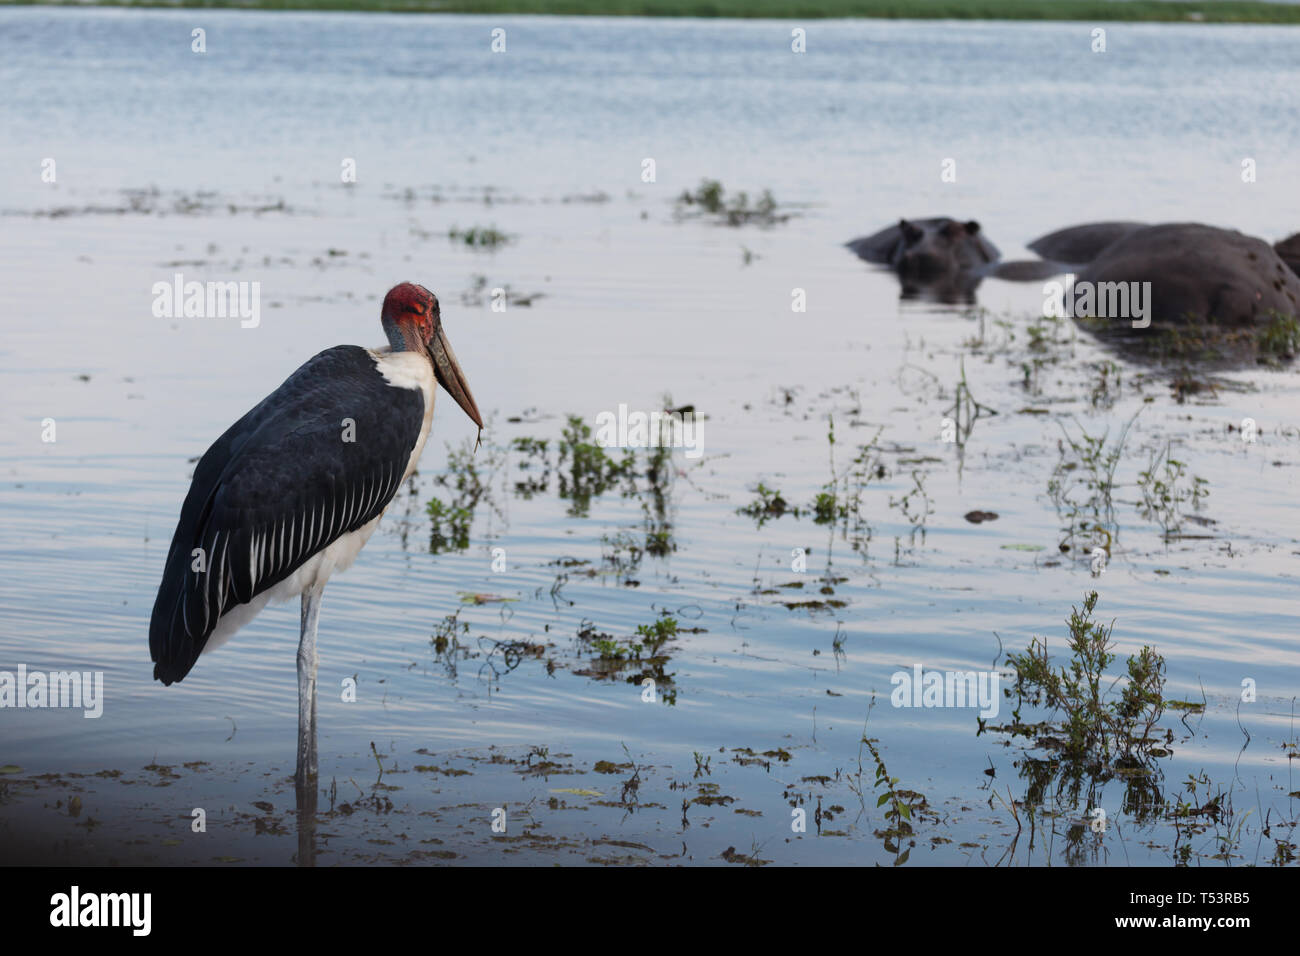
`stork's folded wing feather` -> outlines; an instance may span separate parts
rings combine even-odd
[[[371,352],[355,346],[341,346],[321,352],[295,371],[281,386],[226,431],[200,460],[181,512],[151,620],[150,645],[156,677],[167,685],[187,675],[222,616],[286,579],[318,551],[377,517],[396,493],[422,428],[425,401],[420,390],[392,386],[380,372]]]

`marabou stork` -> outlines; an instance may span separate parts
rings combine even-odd
[[[297,661],[299,693],[299,733],[296,780],[300,788],[316,778],[316,632],[322,589],[331,574],[349,567],[376,527],[387,505],[416,467],[431,428],[436,386],[441,385],[481,430],[483,422],[467,382],[443,330],[438,299],[424,287],[405,282],[389,291],[382,306],[382,323],[389,345],[375,350],[345,344],[318,353],[226,431],[199,460],[171,544],[149,627],[155,678],[167,685],[183,680],[202,653],[224,643],[268,603],[301,595],[301,630]]]

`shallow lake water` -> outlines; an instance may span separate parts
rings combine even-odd
[[[1292,367],[1169,373],[1106,351],[1067,322],[1042,323],[1042,285],[983,282],[975,309],[901,302],[895,278],[857,261],[841,244],[905,216],[974,217],[1010,259],[1038,234],[1090,219],[1203,220],[1275,241],[1300,229],[1300,36],[1285,28],[1113,25],[1099,54],[1086,24],[675,21],[0,9],[0,317],[0,453],[0,669],[103,671],[103,716],[72,709],[0,709],[0,835],[12,856],[70,862],[291,863],[299,859],[293,790],[298,604],[273,606],[171,688],[152,681],[147,622],[194,458],[312,353],[339,343],[382,344],[378,307],[387,288],[408,279],[430,287],[488,425],[472,468],[481,486],[464,541],[429,517],[429,500],[465,507],[447,453],[473,447],[474,427],[443,395],[419,473],[401,492],[355,566],[326,588],[320,628],[320,803],[315,862],[927,864],[1232,864],[1294,861],[1299,653],[1295,630],[1300,377]],[[1092,590],[1120,657],[1152,645],[1167,662],[1166,698],[1204,706],[1162,717],[1173,738],[1146,778],[1184,815],[1145,813],[1125,796],[1125,777],[1028,793],[1045,751],[979,726],[976,709],[890,706],[896,671],[989,671],[1043,636],[1057,664],[1066,663],[1066,619]],[[635,463],[605,482],[575,474],[564,430],[619,409],[695,406],[703,454],[632,449]],[[1112,444],[1131,421],[1115,475],[1109,561],[1095,572],[1090,545],[1059,550],[1072,518],[1048,486],[1077,479],[1068,441],[1106,434]],[[260,283],[261,320],[154,317],[152,287],[175,276]],[[769,188],[788,221],[731,228],[674,202],[706,177],[755,197]],[[1209,493],[1162,517],[1143,508],[1141,474],[1165,447]],[[863,455],[853,515],[820,523],[812,503]],[[913,814],[911,835],[892,834],[863,728]],[[679,627],[654,662],[619,660],[643,628],[670,617]],[[474,227],[500,230],[504,243],[479,249],[448,236]],[[749,515],[762,485],[790,504],[785,515]],[[796,26],[807,28],[807,53],[789,50]],[[1107,811],[1104,833],[1085,824],[1092,809]],[[493,28],[506,29],[507,51],[491,53]],[[191,52],[193,28],[206,30],[206,54]],[[514,294],[494,312],[492,289]]]

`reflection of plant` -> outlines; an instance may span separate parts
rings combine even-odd
[[[924,487],[924,473],[914,469],[911,473],[914,485],[907,493],[896,499],[891,496],[890,507],[899,509],[902,514],[912,527],[911,540],[914,545],[917,532],[920,531],[922,542],[925,542],[925,527],[928,516],[934,513],[932,501]]]
[[[451,551],[462,551],[469,547],[470,531],[476,508],[482,502],[499,512],[491,497],[490,484],[503,458],[502,448],[490,442],[483,444],[484,457],[476,457],[474,444],[467,440],[457,450],[449,447],[447,470],[433,479],[435,483],[451,490],[453,494],[450,503],[432,496],[425,509],[432,520],[429,551],[436,554]]]
[[[572,501],[568,514],[575,517],[586,517],[592,497],[598,496],[620,481],[631,477],[635,459],[631,451],[625,451],[621,461],[614,460],[602,447],[591,442],[592,430],[580,417],[570,415],[559,444],[560,482],[559,497]],[[567,473],[562,468],[567,461],[569,466]]]
[[[959,450],[963,450],[967,441],[972,433],[976,422],[979,418],[997,415],[997,411],[977,401],[974,397],[967,380],[963,358],[960,363],[960,378],[956,386],[954,404],[944,411],[944,415],[951,418],[954,428],[953,440]]]
[[[469,633],[469,623],[459,621],[459,610],[453,613],[445,616],[441,622],[435,626],[430,642],[434,649],[436,658],[441,662],[449,677],[454,679],[457,674],[457,665],[459,660],[468,655],[468,650],[461,644],[460,635]]]
[[[1140,473],[1137,483],[1143,499],[1139,508],[1144,518],[1159,524],[1166,541],[1181,528],[1183,518],[1182,509],[1189,502],[1195,510],[1209,493],[1206,480],[1193,475],[1189,484],[1184,481],[1186,464],[1171,458],[1169,444],[1163,450],[1153,453],[1148,469]]]
[[[432,526],[430,542],[430,552],[435,554],[447,551],[463,551],[469,547],[469,534],[474,512],[469,508],[446,504],[434,496],[427,504],[426,511],[432,520]]]
[[[517,437],[511,442],[510,449],[519,453],[520,457],[518,467],[521,472],[525,472],[521,480],[515,482],[514,488],[515,495],[525,500],[530,500],[535,495],[549,491],[550,465],[548,454],[548,440],[527,437]]]
[[[644,468],[637,452],[626,449],[618,459],[592,440],[593,430],[577,416],[569,415],[558,444],[557,469],[559,476],[559,497],[571,501],[567,514],[571,517],[585,517],[589,512],[592,500],[615,489],[624,497],[638,497],[644,517],[644,542],[636,546],[632,565],[639,561],[641,553],[663,558],[677,549],[673,538],[672,505],[673,475],[672,458],[673,418],[667,413],[659,418],[659,436],[649,443],[644,458]],[[517,436],[510,444],[510,450],[518,454],[519,479],[514,481],[514,495],[527,500],[549,491],[552,467],[548,440]],[[689,406],[671,413],[683,417],[695,414]]]
[[[673,538],[671,514],[672,480],[674,474],[671,462],[672,432],[672,419],[666,415],[660,419],[658,443],[647,450],[646,463],[643,475],[646,486],[641,502],[645,521],[645,552],[655,557],[665,557],[677,548]],[[681,415],[683,422],[694,418],[694,408],[688,407],[670,414]],[[664,405],[667,410],[672,408],[671,396],[664,395]]]
[[[602,561],[617,578],[625,579],[639,566],[644,550],[633,536],[625,532],[618,532],[615,536],[602,535]]]

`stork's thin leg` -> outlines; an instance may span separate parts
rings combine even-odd
[[[302,592],[301,613],[301,633],[297,659],[299,694],[299,725],[296,782],[299,786],[314,786],[318,770],[316,736],[316,685],[318,658],[317,649],[317,626],[323,586],[313,585]]]

